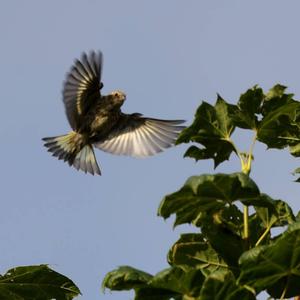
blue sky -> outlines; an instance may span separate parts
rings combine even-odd
[[[167,266],[166,253],[179,234],[193,229],[187,226],[172,230],[172,220],[164,221],[156,216],[157,208],[163,196],[178,189],[188,176],[212,172],[212,161],[195,163],[191,160],[182,158],[186,145],[172,148],[159,155],[143,160],[111,155],[97,150],[96,154],[104,176],[91,176],[78,172],[50,156],[42,145],[41,137],[63,134],[70,130],[61,99],[62,81],[74,59],[84,51],[101,49],[104,54],[103,93],[121,88],[128,96],[123,108],[124,112],[140,112],[147,116],[167,119],[182,118],[189,124],[193,118],[194,112],[203,99],[213,104],[218,92],[228,101],[235,102],[241,93],[256,83],[266,89],[277,83],[286,84],[296,98],[300,98],[300,57],[299,17],[300,3],[296,1],[231,1],[118,0],[104,1],[89,0],[85,1],[21,1],[11,0],[0,3],[0,26],[1,48],[0,52],[1,108],[0,112],[1,164],[1,208],[0,213],[1,273],[14,266],[48,263],[51,267],[73,279],[84,295],[77,299],[130,299],[131,293],[100,293],[100,284],[105,274],[119,265],[131,265],[154,274]],[[299,210],[299,185],[292,182],[291,170],[299,166],[299,161],[291,157],[287,151],[266,150],[264,146],[256,144],[252,177],[259,185],[261,190],[275,198],[288,201],[295,210]],[[241,149],[249,149],[249,133],[237,132],[234,137]],[[218,172],[239,171],[238,159],[232,157],[231,161],[218,168]]]

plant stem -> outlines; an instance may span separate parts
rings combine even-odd
[[[253,137],[249,152],[248,153],[246,160],[240,157],[241,161],[241,164],[242,172],[246,174],[247,175],[249,175],[251,170],[251,166],[253,154],[253,151],[257,136],[257,131],[255,131],[255,133]],[[244,205],[243,209],[244,227],[244,238],[248,243],[249,235],[249,211],[248,206]]]
[[[285,296],[287,289],[287,284],[284,289],[280,298],[280,300],[283,300]]]
[[[269,232],[271,228],[271,226],[268,226],[258,240],[255,245],[256,246],[258,246],[260,243],[266,236]]]
[[[243,207],[244,219],[244,239],[247,240],[248,240],[249,236],[249,232],[248,223],[249,225],[248,214],[249,216],[248,206],[244,205]]]
[[[255,129],[255,133],[253,137],[249,152],[247,162],[247,167],[246,167],[248,174],[249,174],[251,170],[251,166],[253,153],[254,146],[257,138],[257,132]]]

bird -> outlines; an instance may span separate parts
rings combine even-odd
[[[66,76],[63,86],[62,94],[65,111],[67,118],[72,129],[69,133],[57,136],[43,138],[44,145],[52,155],[66,162],[71,166],[86,173],[102,175],[95,156],[94,149],[95,148],[117,155],[125,155],[139,158],[150,156],[160,152],[174,144],[181,130],[185,128],[182,124],[185,120],[167,120],[145,117],[139,113],[126,114],[121,111],[121,107],[126,99],[126,94],[120,90],[116,90],[107,95],[102,95],[101,91],[103,87],[102,79],[103,59],[103,55],[101,51],[93,51],[87,52],[83,52],[80,59],[75,59],[74,62]]]

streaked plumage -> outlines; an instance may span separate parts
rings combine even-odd
[[[122,113],[120,109],[127,96],[121,91],[115,91],[106,96],[102,96],[100,92],[103,86],[101,80],[103,60],[102,53],[93,51],[88,54],[83,53],[80,60],[75,60],[74,64],[66,77],[63,90],[63,100],[68,120],[73,131],[65,135],[53,137],[44,138],[45,145],[53,155],[69,163],[69,165],[86,172],[93,174],[101,174],[100,170],[95,157],[93,146],[104,151],[120,155],[127,155],[137,157],[144,157],[153,155],[171,146],[184,126],[179,126],[185,121],[179,120],[163,120],[143,117],[140,113],[126,114]]]

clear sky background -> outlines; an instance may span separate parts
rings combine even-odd
[[[0,128],[1,152],[0,273],[14,266],[48,263],[54,269],[71,278],[81,289],[83,296],[77,299],[131,299],[132,293],[100,293],[100,285],[105,273],[121,265],[130,265],[154,274],[167,266],[166,253],[182,232],[195,230],[188,226],[172,229],[172,219],[165,221],[156,216],[158,206],[163,196],[177,190],[190,175],[214,172],[212,162],[197,162],[182,157],[187,145],[180,146],[148,159],[137,159],[115,156],[95,150],[104,176],[92,176],[81,173],[52,157],[42,145],[41,137],[67,133],[70,129],[61,99],[62,82],[74,59],[84,51],[101,49],[104,53],[103,94],[119,88],[128,95],[122,110],[128,113],[139,112],[151,117],[171,119],[184,118],[190,125],[195,110],[203,99],[213,104],[218,92],[229,102],[235,102],[241,93],[255,84],[267,89],[277,83],[286,84],[296,99],[300,99],[300,1],[232,1],[117,0],[28,1],[2,0],[0,4],[0,71],[1,93]],[[254,154],[255,158],[251,175],[262,191],[275,198],[288,201],[295,210],[299,210],[299,184],[293,183],[292,170],[300,166],[299,161],[291,157],[288,151],[266,150],[265,146],[257,144]],[[219,167],[216,172],[239,171],[238,159],[233,158]],[[237,132],[234,137],[241,149],[247,150],[250,142],[248,133]]]

